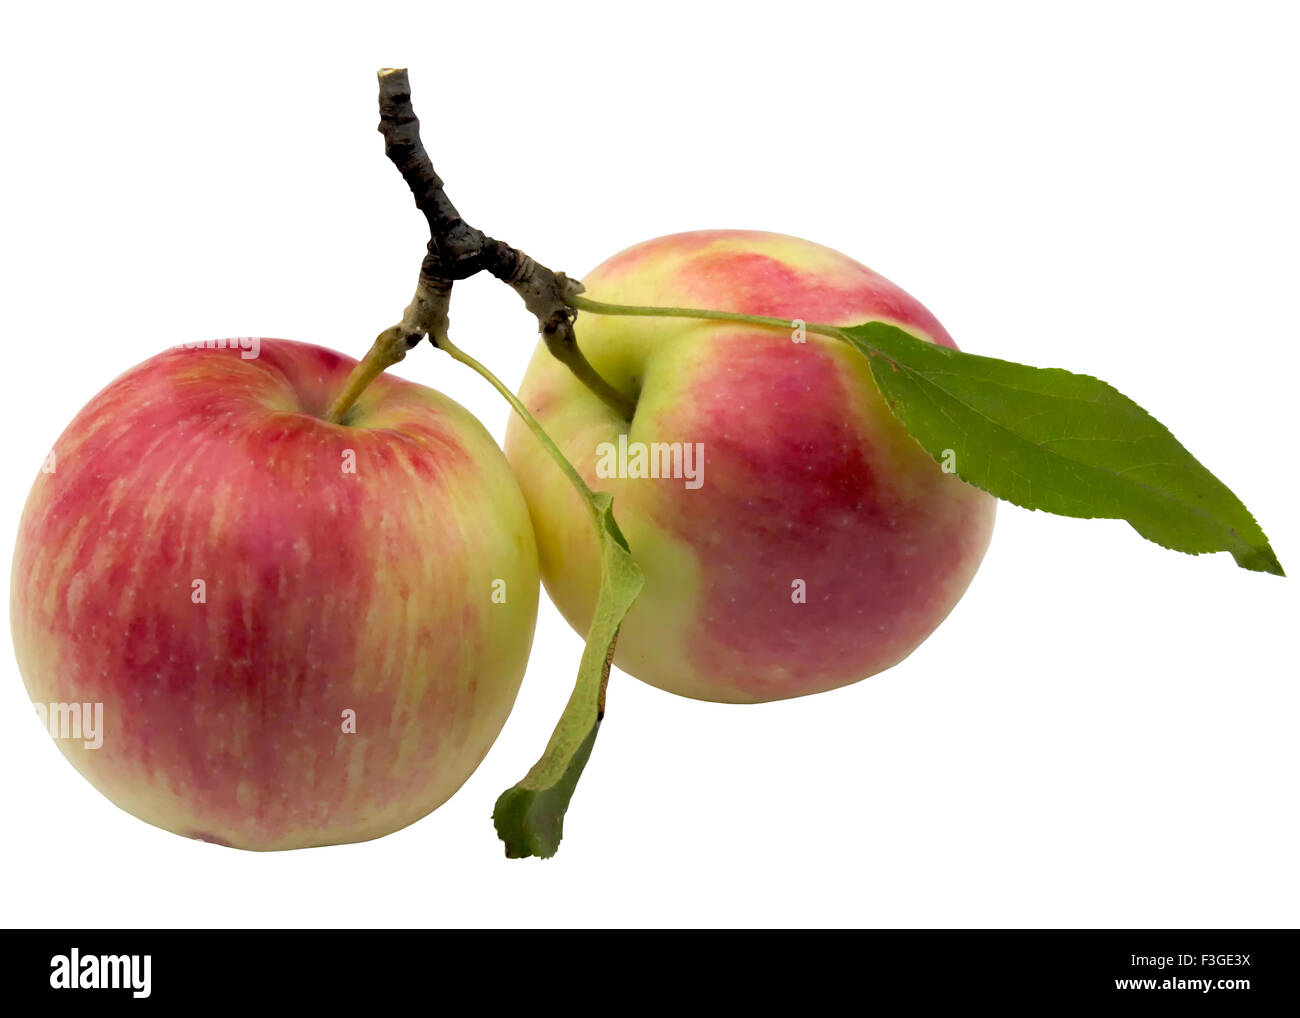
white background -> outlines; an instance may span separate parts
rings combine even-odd
[[[425,230],[376,133],[375,69],[409,65],[426,143],[453,199],[471,222],[576,276],[633,241],[690,228],[741,227],[790,232],[846,251],[925,301],[966,350],[1097,374],[1138,399],[1250,505],[1291,571],[1300,572],[1296,509],[1297,247],[1296,14],[1285,4],[711,4],[370,5],[345,17],[324,5],[12,6],[0,46],[3,325],[6,434],[0,526],[11,543],[25,495],[49,447],[80,406],[124,368],[178,342],[247,334],[304,339],[359,355],[410,299]],[[1296,581],[1243,572],[1225,554],[1196,559],[1157,549],[1120,522],[1065,520],[1003,506],[987,562],[956,612],[912,657],[885,675],[827,695],[755,707],[697,704],[614,673],[607,718],[554,860],[505,861],[488,817],[495,797],[534,762],[568,694],[581,642],[544,602],[532,662],[514,713],[486,762],[452,801],[414,827],[372,843],[265,856],[188,841],[145,825],[109,804],[65,762],[34,716],[7,645],[0,654],[3,922],[16,925],[432,925],[1294,926],[1298,923]],[[509,290],[482,278],[456,287],[453,335],[515,385],[534,342],[535,326]],[[476,377],[426,346],[397,373],[451,393],[502,436],[507,409]]]

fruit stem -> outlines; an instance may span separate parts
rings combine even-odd
[[[325,419],[336,424],[342,424],[346,416],[364,390],[384,371],[404,358],[408,348],[406,332],[401,326],[392,326],[377,337],[369,350],[348,376],[343,389],[331,404],[324,414]]]
[[[625,421],[631,421],[635,412],[636,405],[634,400],[624,395],[601,376],[589,362],[577,344],[573,329],[569,328],[561,330],[551,330],[543,333],[548,350],[562,364],[592,393]]]
[[[567,298],[569,304],[577,310],[603,315],[618,316],[694,318],[754,324],[793,331],[801,326],[805,331],[823,335],[833,338],[842,339],[842,331],[837,327],[819,323],[798,322],[782,318],[694,308],[628,305],[607,303],[572,293]]]

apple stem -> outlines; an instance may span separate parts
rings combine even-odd
[[[345,416],[368,385],[385,370],[403,359],[408,351],[428,335],[436,338],[446,333],[448,323],[446,311],[447,302],[437,282],[429,278],[422,272],[413,297],[405,310],[401,321],[380,333],[367,353],[350,374],[343,389],[324,414],[332,423],[343,423]]]
[[[362,393],[382,372],[405,357],[408,348],[400,330],[400,326],[392,326],[378,336],[367,353],[348,376],[343,389],[331,404],[324,414],[325,419],[336,424],[344,423],[346,416]]]
[[[600,399],[624,421],[631,421],[635,412],[636,402],[617,390],[598,373],[578,347],[574,331],[572,327],[565,330],[544,331],[543,336],[550,353],[570,370],[573,375],[591,392]]]

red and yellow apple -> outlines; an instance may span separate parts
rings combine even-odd
[[[632,421],[623,420],[539,345],[519,392],[524,402],[591,486],[612,492],[614,513],[647,580],[620,633],[615,661],[622,669],[660,688],[700,699],[747,703],[798,696],[846,685],[894,665],[918,646],[946,617],[971,581],[990,540],[995,500],[946,470],[910,438],[883,402],[863,355],[836,340],[789,330],[695,319],[604,316],[583,312],[576,323],[579,345],[599,374],[637,402]],[[787,236],[743,231],[704,231],[654,239],[614,255],[585,278],[586,296],[609,303],[693,307],[844,325],[883,319],[931,342],[955,346],[946,331],[920,303],[872,270],[828,248]],[[587,515],[565,479],[528,430],[512,419],[505,449],[531,510],[544,582],[561,612],[579,632],[587,631],[598,587],[599,562]],[[677,455],[680,477],[661,466]],[[692,464],[684,455],[697,449],[703,458]]]
[[[356,362],[322,347],[277,340],[217,348],[170,350],[132,369],[99,393],[65,430],[25,504],[13,567],[11,618],[19,666],[32,699],[37,704],[103,704],[102,746],[64,737],[58,744],[74,765],[108,798],[137,817],[178,834],[249,849],[283,849],[370,839],[411,824],[451,797],[487,753],[513,705],[531,645],[539,588],[536,550],[525,503],[500,449],[468,411],[434,391],[384,374],[369,386],[340,425],[322,416]]]

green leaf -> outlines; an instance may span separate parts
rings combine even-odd
[[[1059,369],[1043,369],[965,353],[920,340],[892,324],[873,322],[837,331],[866,356],[880,391],[912,437],[936,459],[953,463],[954,472],[964,480],[1016,505],[1072,517],[1125,519],[1145,538],[1170,549],[1195,554],[1228,550],[1241,568],[1285,575],[1264,534],[1242,502],[1182,446],[1167,429],[1133,401],[1103,381]]]
[[[499,796],[493,812],[494,825],[511,858],[554,856],[562,838],[563,820],[577,782],[589,758],[604,713],[605,693],[619,629],[645,581],[613,516],[611,494],[593,491],[517,396],[488,369],[444,335],[437,336],[437,346],[487,380],[510,405],[569,480],[589,509],[599,542],[602,567],[601,581],[575,687],[543,754],[523,780]]]
[[[500,794],[491,818],[509,858],[518,859],[534,855],[546,859],[554,855],[564,834],[564,815],[595,742],[595,736],[604,716],[604,687],[608,684],[619,628],[645,582],[614,517],[614,497],[606,491],[593,491],[518,397],[494,374],[443,334],[437,336],[437,346],[483,377],[507,401],[587,505],[601,548],[601,583],[572,693],[541,757],[520,783]]]
[[[510,858],[554,856],[562,837],[563,819],[579,777],[589,757],[604,711],[605,693],[619,627],[643,585],[643,575],[632,558],[612,513],[612,497],[606,492],[591,493],[601,547],[602,579],[574,690],[541,758],[522,781],[499,796],[493,814],[494,824]]]

